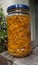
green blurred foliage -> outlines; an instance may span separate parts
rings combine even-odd
[[[3,13],[3,10],[0,4],[0,53],[4,51],[5,49],[4,41],[6,41],[7,37],[6,39],[7,35],[7,27],[5,17]]]

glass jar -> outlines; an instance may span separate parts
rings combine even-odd
[[[7,24],[8,38],[8,52],[12,55],[17,57],[21,57],[26,56],[31,53],[32,49],[30,42],[31,44],[31,35],[30,24],[30,20],[31,16],[30,15],[30,11],[29,6],[21,4],[17,4],[15,5],[9,6],[7,9],[8,14],[6,18],[7,20]]]

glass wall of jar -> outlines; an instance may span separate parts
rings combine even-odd
[[[31,53],[32,49],[30,42],[31,44],[31,35],[30,24],[31,20],[30,22],[31,19],[29,6],[21,4],[17,4],[15,5],[9,6],[7,9],[8,14],[6,18],[7,20],[7,24],[8,38],[8,52],[12,55],[17,57],[21,57],[26,56]]]

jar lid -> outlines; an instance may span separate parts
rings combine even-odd
[[[30,10],[29,7],[29,6],[22,4],[15,4],[17,5],[12,5],[7,8],[7,12],[10,10],[18,8],[21,8],[25,9]]]

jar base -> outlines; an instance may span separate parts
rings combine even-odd
[[[31,53],[32,55],[32,51],[30,52],[26,55],[27,54],[21,55],[16,54],[18,55],[14,55],[12,52],[11,54],[8,50],[8,53],[12,56],[17,58],[21,58],[29,56]]]

